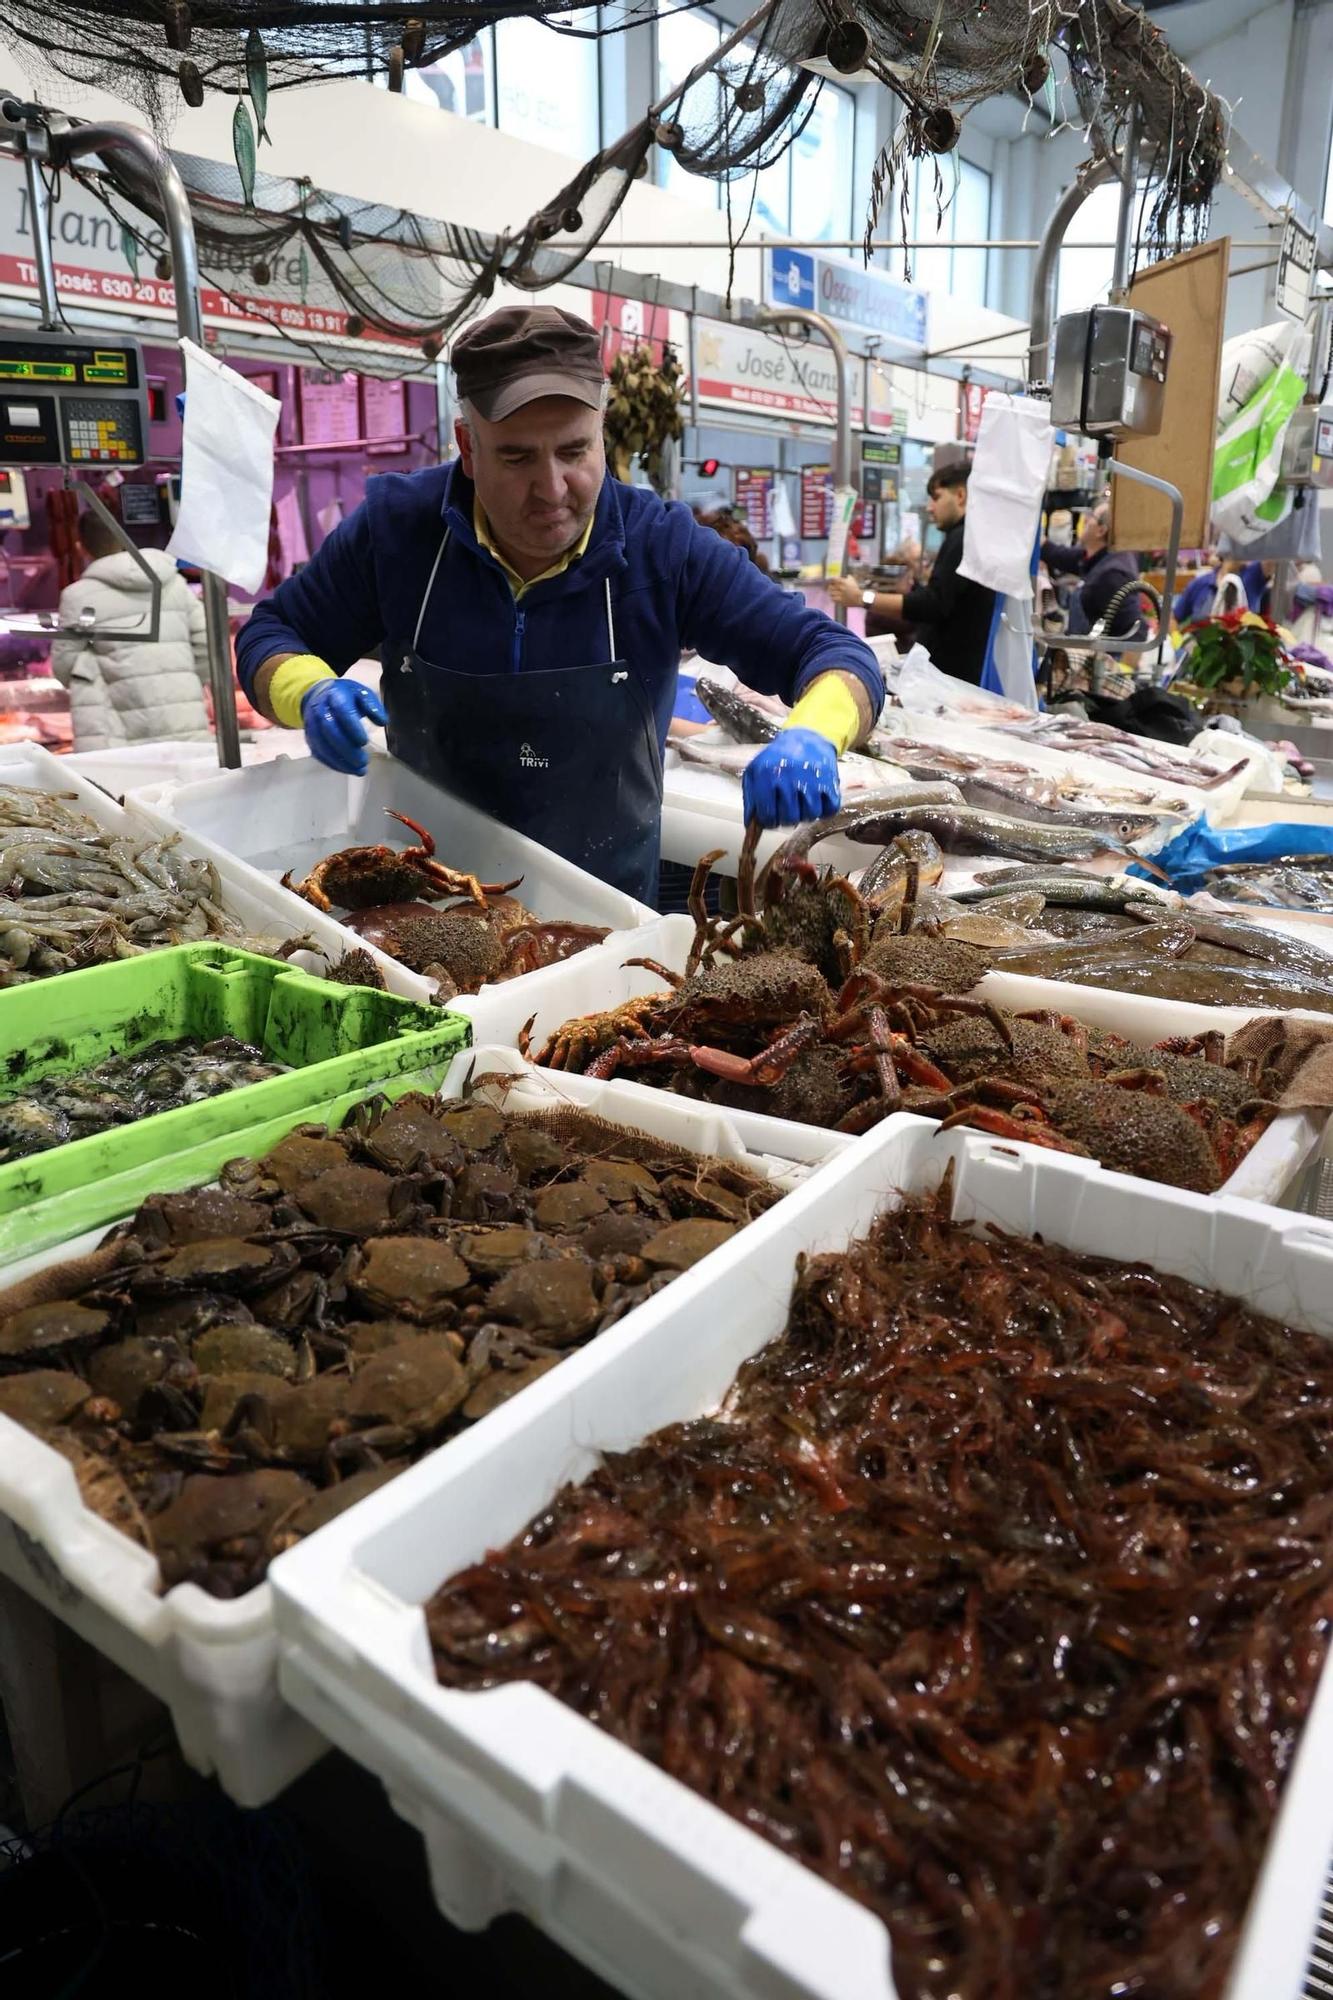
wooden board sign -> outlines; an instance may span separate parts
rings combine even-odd
[[[1137,275],[1129,289],[1129,303],[1165,323],[1172,335],[1161,429],[1156,437],[1134,439],[1116,446],[1116,460],[1170,481],[1180,489],[1184,503],[1180,546],[1195,549],[1209,545],[1214,450],[1230,244],[1229,238],[1216,239],[1149,267]],[[1123,479],[1112,479],[1111,546],[1141,552],[1165,549],[1170,535],[1170,503],[1163,495]]]

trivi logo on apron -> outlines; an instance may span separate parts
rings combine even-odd
[[[527,742],[523,742],[520,747],[519,756],[520,763],[524,768],[539,769],[549,769],[549,759],[544,756],[538,756]]]

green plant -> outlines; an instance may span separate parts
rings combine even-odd
[[[660,367],[654,362],[650,348],[640,345],[617,356],[610,371],[610,390],[604,425],[608,457],[615,478],[629,480],[633,459],[638,456],[651,483],[660,492],[663,484],[663,448],[668,441],[683,437],[683,417],[681,409],[681,370],[674,350],[665,343]]]
[[[1181,676],[1203,691],[1236,685],[1242,693],[1278,694],[1295,676],[1286,659],[1281,634],[1272,620],[1251,611],[1233,611],[1189,625],[1184,635],[1191,645]]]

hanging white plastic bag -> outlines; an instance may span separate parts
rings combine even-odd
[[[969,483],[960,574],[1010,598],[1028,602],[1032,596],[1031,562],[1055,437],[1049,418],[1049,406],[1033,398],[991,394],[984,405]]]
[[[167,553],[254,593],[262,586],[267,567],[274,470],[274,437],[281,404],[189,340],[179,343],[186,361],[187,387],[183,432],[180,510]]]
[[[945,674],[935,666],[923,646],[915,643],[900,665],[892,690],[904,710],[923,715],[984,713],[989,719],[1000,720],[1014,706],[1004,696]]]

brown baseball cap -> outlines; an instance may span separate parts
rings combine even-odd
[[[544,397],[568,397],[593,408],[600,407],[604,386],[600,336],[591,325],[557,307],[503,308],[470,325],[454,342],[451,356],[459,396],[489,421],[500,422],[527,404]]]

